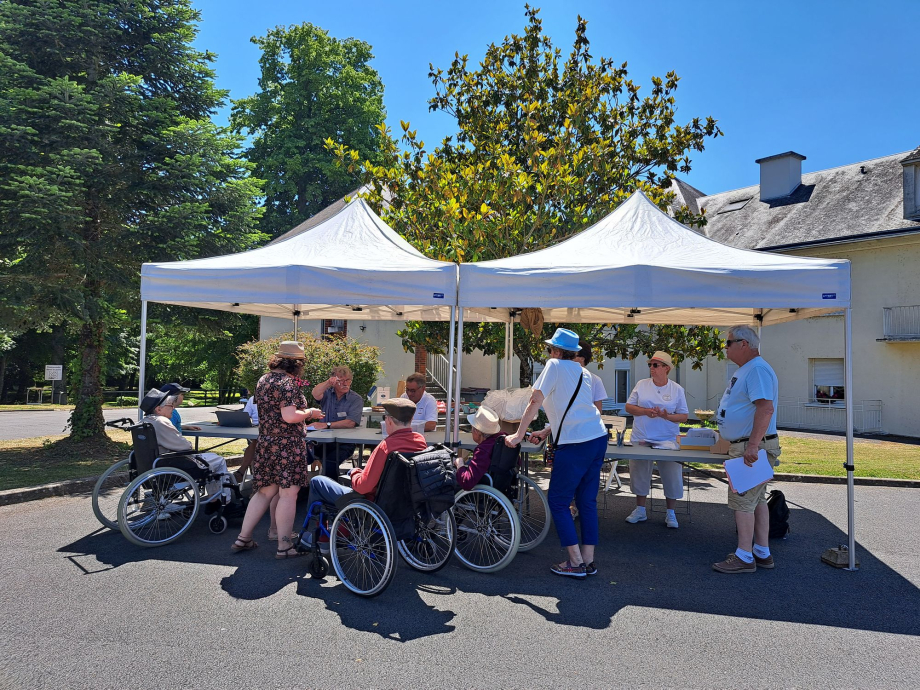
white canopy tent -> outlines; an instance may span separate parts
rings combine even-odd
[[[850,265],[848,260],[816,259],[737,249],[716,242],[668,217],[641,192],[636,192],[611,214],[570,239],[543,250],[499,260],[461,264],[458,297],[460,327],[458,340],[457,382],[462,368],[462,327],[465,311],[488,313],[512,323],[517,309],[528,307],[541,308],[545,321],[577,323],[693,324],[719,326],[747,324],[756,327],[841,311],[845,314],[847,453],[850,567],[855,570],[855,544],[853,482],[853,438]]]
[[[147,303],[154,302],[293,319],[296,333],[298,318],[341,319],[354,318],[384,320],[454,320],[456,312],[457,264],[430,259],[421,254],[378,217],[363,199],[357,198],[328,219],[299,235],[246,252],[197,260],[143,264],[141,284],[142,311],[140,369],[141,386],[145,377]],[[453,333],[451,329],[451,358],[453,350]]]

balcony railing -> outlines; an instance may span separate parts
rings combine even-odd
[[[843,402],[827,403],[820,403],[804,400],[780,400],[777,418],[777,425],[782,428],[836,431],[846,432],[846,410]],[[854,401],[854,430],[859,433],[882,433],[882,401],[877,400]]]
[[[885,340],[920,340],[920,306],[899,306],[883,308],[883,331]]]

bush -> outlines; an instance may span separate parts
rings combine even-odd
[[[352,390],[365,398],[370,389],[384,372],[379,359],[379,348],[349,338],[335,337],[324,340],[312,333],[301,333],[298,339],[304,346],[306,360],[302,377],[309,384],[302,389],[308,400],[312,400],[310,394],[314,386],[328,379],[334,366],[347,364],[353,372]],[[240,383],[254,394],[257,382],[268,370],[267,364],[272,354],[276,352],[281,341],[294,340],[292,332],[279,335],[267,340],[252,341],[239,347],[237,374]]]
[[[130,407],[138,405],[138,398],[129,396],[118,396],[115,402],[117,406],[124,407]]]

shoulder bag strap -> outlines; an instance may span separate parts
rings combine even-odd
[[[567,406],[559,425],[558,432],[554,445],[558,446],[560,442],[563,423],[568,412],[578,395],[583,379],[584,369],[579,375],[578,382],[575,390]]]

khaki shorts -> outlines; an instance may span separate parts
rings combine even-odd
[[[735,511],[753,513],[758,505],[766,502],[766,498],[769,482],[768,482],[740,494],[732,492],[729,488],[728,495],[728,507]],[[779,458],[781,451],[779,440],[775,438],[769,440],[761,441],[759,448],[764,449],[771,463],[775,468],[779,463]],[[728,454],[730,458],[742,457],[748,442],[731,443]]]

